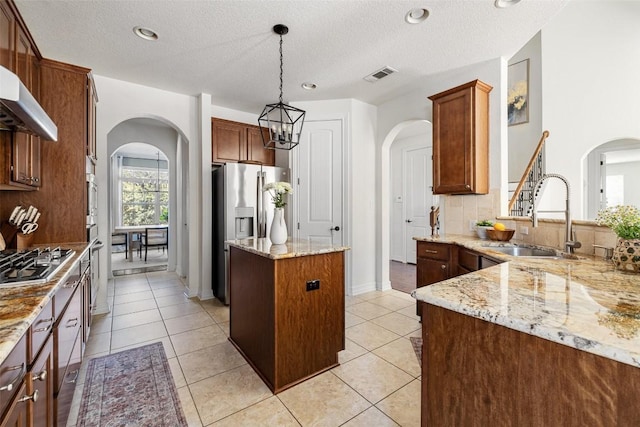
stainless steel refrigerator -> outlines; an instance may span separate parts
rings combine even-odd
[[[229,305],[228,248],[226,241],[254,237],[268,237],[273,216],[273,207],[269,193],[263,193],[262,189],[264,185],[271,182],[284,181],[289,182],[289,171],[283,168],[250,164],[229,163],[212,171],[213,186],[213,237],[212,242],[213,262],[212,287],[214,295],[225,304]]]

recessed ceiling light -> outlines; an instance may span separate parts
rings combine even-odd
[[[158,34],[154,31],[148,28],[139,26],[137,26],[133,28],[134,35],[135,33],[137,36],[146,40],[154,41],[158,39]]]
[[[302,84],[301,87],[306,90],[313,90],[317,88],[317,85],[313,83],[309,82],[306,82]]]
[[[405,16],[405,21],[410,24],[417,24],[422,22],[426,20],[429,16],[429,11],[424,8],[414,8],[409,11]]]
[[[506,8],[514,5],[520,2],[522,0],[495,0],[494,5],[497,8]]]

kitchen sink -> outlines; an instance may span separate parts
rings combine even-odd
[[[485,247],[491,250],[497,251],[507,255],[518,257],[531,257],[562,258],[556,252],[555,250],[532,247],[520,246],[494,246],[486,245]]]

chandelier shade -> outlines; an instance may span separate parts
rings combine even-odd
[[[281,149],[290,150],[299,144],[303,123],[304,123],[305,111],[287,104],[283,102],[283,67],[282,36],[288,33],[288,28],[281,23],[273,27],[273,31],[280,36],[280,94],[279,103],[267,104],[263,110],[258,120],[262,135],[264,147],[270,149]]]

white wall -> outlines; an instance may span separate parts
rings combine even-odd
[[[191,256],[188,274],[189,293],[195,295],[203,292],[199,262],[201,240],[200,225],[201,195],[201,167],[202,127],[199,127],[199,112],[198,98],[134,84],[102,76],[94,75],[99,99],[97,107],[96,133],[97,141],[97,157],[96,178],[100,188],[108,188],[108,179],[109,161],[107,135],[118,124],[129,119],[143,117],[157,119],[172,126],[188,145],[188,156],[182,157],[189,160],[189,164],[198,166],[188,168],[188,182],[184,183],[184,189],[188,206],[188,217],[184,219],[184,223],[189,225],[188,232],[189,251],[191,255],[198,254],[198,258]],[[99,238],[105,242],[109,242],[111,232],[109,227],[108,196],[105,192],[99,192],[98,215]],[[101,313],[109,311],[106,295],[107,265],[107,251],[100,251],[100,286],[98,291],[96,312]]]
[[[514,64],[523,60],[529,59],[529,122],[508,127],[508,182],[519,182],[542,135],[542,99],[541,62],[541,35],[538,33],[508,61],[509,65]]]
[[[507,204],[506,194],[507,170],[506,146],[507,136],[506,113],[506,97],[505,93],[507,64],[505,59],[497,58],[482,63],[423,78],[419,89],[393,99],[378,107],[377,155],[376,168],[376,192],[378,196],[376,227],[376,277],[378,289],[388,287],[390,249],[390,222],[391,200],[389,163],[390,163],[390,148],[397,135],[407,123],[418,120],[432,120],[432,108],[429,96],[479,78],[493,87],[490,96],[490,188],[499,195],[498,205],[506,212]],[[440,198],[442,232],[447,231],[449,217],[454,218],[455,212],[447,212],[443,209],[445,205],[445,197]],[[459,196],[470,199],[476,196]]]
[[[552,138],[546,146],[547,171],[565,175],[573,186],[571,209],[575,218],[583,218],[582,211],[584,194],[579,189],[586,185],[587,178],[581,162],[590,150],[604,142],[627,138],[640,138],[640,86],[638,82],[640,33],[640,1],[571,1],[542,31],[542,92],[543,106],[542,127],[549,130]]]

